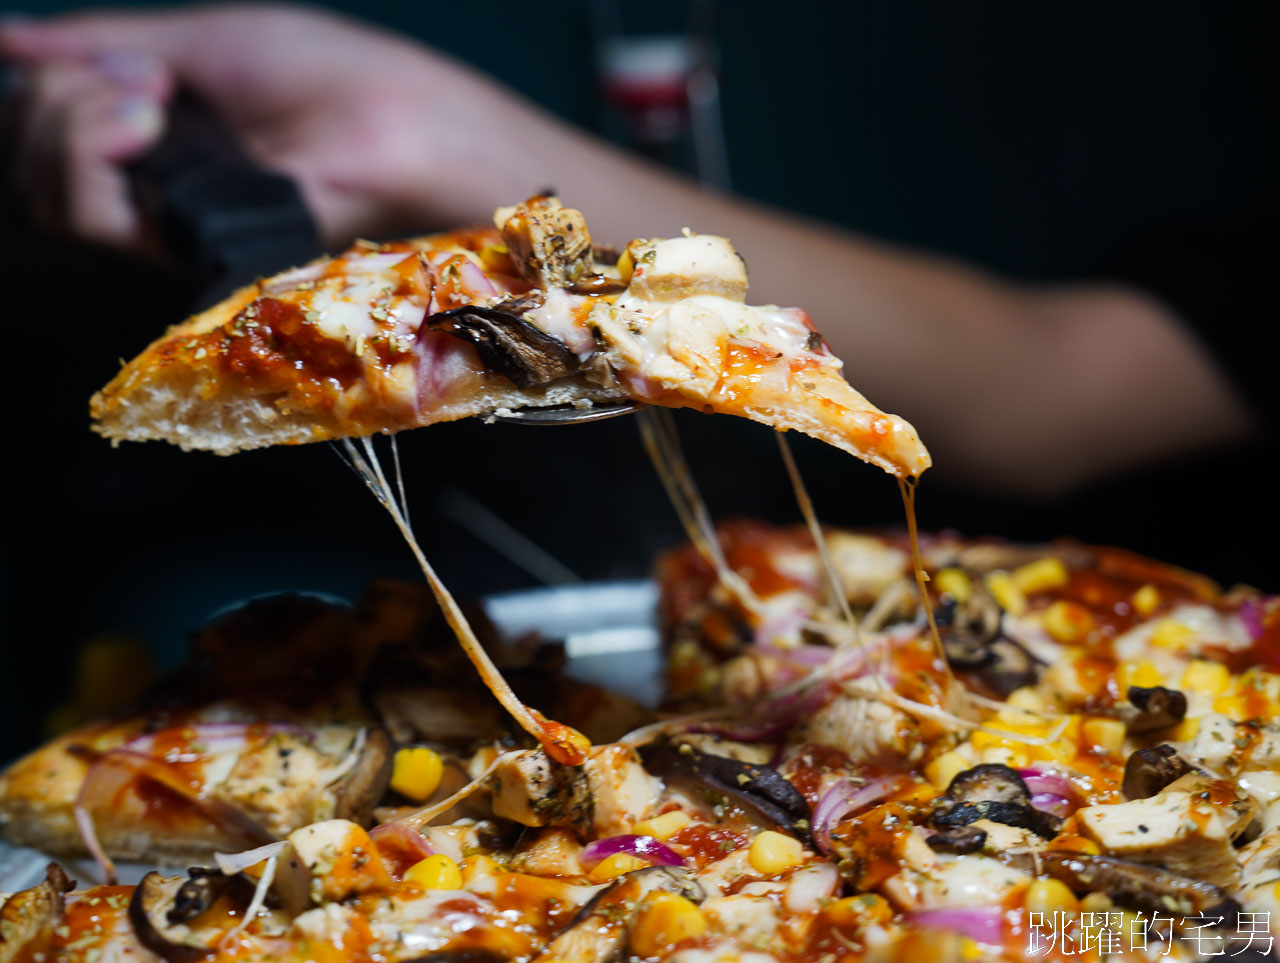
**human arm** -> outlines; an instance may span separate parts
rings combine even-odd
[[[27,64],[37,79],[72,70],[92,71],[102,55],[122,51],[152,56],[160,67],[152,101],[160,104],[178,82],[205,97],[223,113],[261,162],[297,178],[330,246],[360,234],[377,235],[486,219],[494,206],[552,184],[583,211],[597,239],[620,244],[634,236],[669,234],[682,225],[731,237],[751,266],[752,300],[802,304],[847,364],[851,378],[873,398],[915,420],[942,471],[992,489],[1048,494],[1146,461],[1234,440],[1250,432],[1253,419],[1219,367],[1170,310],[1142,293],[1117,287],[1023,288],[944,259],[895,248],[700,188],[579,132],[474,72],[407,40],[326,15],[294,8],[210,7],[141,15],[102,14],[6,29],[0,36],[0,51]],[[122,146],[107,146],[112,124],[89,131],[48,80],[43,135],[24,138],[28,171],[64,171],[63,205],[45,205],[56,226],[121,248],[144,249],[148,241],[129,204],[117,165],[158,133],[156,122]]]

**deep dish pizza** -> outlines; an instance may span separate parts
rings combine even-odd
[[[386,244],[360,243],[343,253],[258,282],[172,329],[131,362],[91,403],[98,431],[114,440],[160,440],[225,454],[249,448],[390,432],[512,409],[621,400],[737,415],[815,436],[902,477],[919,475],[931,461],[909,423],[882,412],[849,386],[836,359],[803,310],[746,304],[747,269],[726,238],[689,233],[674,238],[633,240],[617,258],[593,246],[583,215],[546,196],[496,214],[497,229],[475,229]]]
[[[860,631],[834,618],[812,542],[803,531],[739,522],[719,530],[726,558],[750,588],[748,600],[731,599],[689,547],[658,563],[673,676],[689,711],[592,747],[581,766],[564,766],[513,732],[453,743],[450,759],[476,779],[433,806],[384,805],[373,827],[337,817],[276,833],[281,839],[176,875],[151,874],[138,887],[95,887],[67,892],[61,871],[0,909],[0,959],[560,960],[789,961],[856,960],[1101,959],[1100,947],[1147,947],[1136,958],[1190,959],[1261,950],[1280,908],[1280,681],[1280,604],[1249,589],[1224,593],[1204,578],[1127,553],[1069,543],[1030,547],[941,537],[923,541],[930,601],[944,648],[942,657],[917,603],[894,586],[910,575],[905,539],[876,533],[828,532],[833,559]],[[434,777],[424,735],[401,741],[394,761],[403,784]]]

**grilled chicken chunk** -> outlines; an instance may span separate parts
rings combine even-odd
[[[1230,782],[1212,780],[1200,773],[1191,773],[1179,779],[1154,796],[1117,805],[1088,807],[1077,813],[1083,831],[1108,853],[1136,862],[1160,866],[1176,873],[1202,879],[1224,888],[1234,888],[1239,876],[1239,865],[1232,841],[1245,830],[1258,809],[1254,800],[1240,797]]]

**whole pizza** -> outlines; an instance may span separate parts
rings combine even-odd
[[[335,439],[406,535],[429,584],[377,582],[354,608],[304,594],[259,600],[228,613],[196,634],[187,663],[134,705],[68,733],[13,764],[0,777],[0,825],[7,840],[98,864],[99,884],[78,884],[54,861],[43,883],[7,897],[0,908],[0,961],[209,960],[732,963],[1247,957],[1271,955],[1280,879],[1280,599],[1243,586],[1226,591],[1205,577],[1121,550],[1066,541],[1033,546],[939,534],[822,529],[795,474],[804,525],[784,528],[746,519],[713,527],[660,407],[691,407],[809,433],[899,476],[908,505],[929,457],[909,423],[878,410],[844,382],[840,366],[802,311],[745,305],[746,272],[726,240],[699,234],[633,241],[618,257],[593,245],[579,214],[546,197],[498,213],[497,227],[353,250],[261,282],[167,333],[93,399],[97,429],[112,439],[159,439],[217,451]],[[644,437],[691,541],[655,560],[668,686],[660,709],[565,678],[555,642],[501,639],[478,610],[453,600],[414,541],[402,489],[360,437],[521,408],[602,403],[647,405]],[[155,865],[134,885],[115,882],[117,859]]]

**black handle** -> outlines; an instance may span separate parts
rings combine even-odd
[[[140,208],[157,225],[168,254],[210,288],[202,300],[211,303],[245,282],[306,261],[320,253],[315,226],[296,184],[289,177],[262,169],[243,150],[233,133],[210,108],[186,92],[178,94],[169,110],[165,134],[156,147],[127,167]]]

